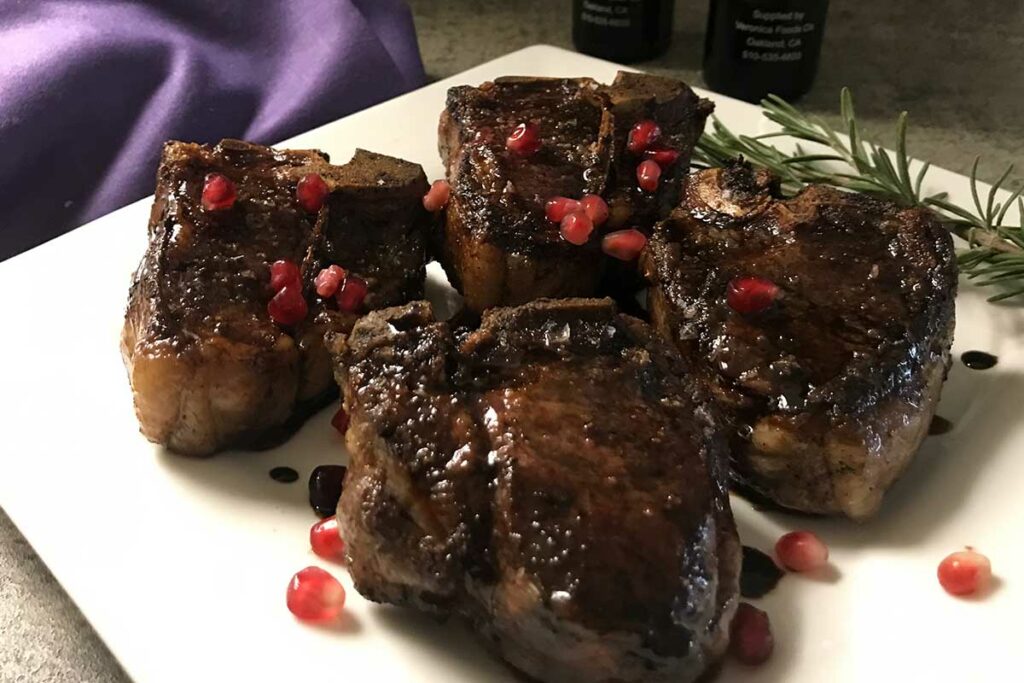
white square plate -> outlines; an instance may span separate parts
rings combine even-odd
[[[295,570],[320,561],[308,550],[307,534],[314,517],[306,501],[306,477],[315,465],[345,460],[342,444],[329,425],[329,409],[311,420],[281,448],[261,453],[228,453],[209,460],[190,460],[165,453],[139,435],[118,344],[129,278],[145,248],[148,198],[0,265],[3,326],[0,359],[0,502],[132,677],[149,682],[264,680],[513,681],[513,673],[484,653],[469,631],[457,623],[440,624],[414,612],[372,605],[350,590],[347,621],[331,630],[298,624],[285,609],[284,588]],[[962,282],[954,353],[978,348],[1001,358],[995,369],[980,373],[955,362],[938,412],[956,425],[952,433],[928,439],[909,472],[892,490],[879,516],[865,525],[760,513],[738,498],[733,501],[744,543],[769,551],[780,532],[807,526],[828,540],[838,577],[830,583],[789,576],[761,603],[773,619],[777,649],[769,664],[754,670],[727,664],[720,681],[989,681],[1018,679],[1023,658],[1017,635],[1024,599],[1024,430],[1018,418],[1024,402],[1024,356],[1020,342],[1024,320],[1019,309],[985,304],[985,293]],[[422,163],[431,179],[443,175],[436,151],[436,124],[448,86],[510,75],[614,77],[615,65],[551,47],[536,45],[297,137],[284,145],[320,148],[342,162],[359,146]],[[992,594],[982,601],[953,599],[939,588],[934,574],[941,558],[969,543],[989,555],[1000,581]],[[756,133],[763,124],[757,107],[709,94],[718,104],[718,115],[735,129]],[[935,169],[930,190],[948,190],[955,201],[970,200],[966,178]],[[268,478],[268,469],[285,463],[300,471],[300,481],[286,486]],[[325,565],[350,587],[344,569]]]

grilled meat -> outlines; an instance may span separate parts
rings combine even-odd
[[[739,162],[729,168],[704,170],[689,177],[680,209],[656,228],[642,262],[651,286],[649,301],[653,324],[699,367],[703,380],[733,422],[732,469],[736,483],[786,508],[863,519],[876,511],[886,490],[907,466],[927,432],[949,364],[957,274],[951,238],[926,210],[904,209],[865,196],[812,185],[791,199],[777,199],[771,176]],[[779,288],[770,306],[762,312],[739,312],[727,304],[727,287],[733,277],[763,277]]]
[[[571,299],[489,310],[478,328],[458,328],[435,320],[427,302],[373,312],[357,322],[350,335],[327,335],[351,420],[347,438],[351,459],[338,514],[356,588],[369,599],[470,618],[501,658],[541,681],[692,681],[716,664],[724,649],[737,594],[740,550],[727,498],[724,445],[713,410],[704,404],[674,350],[641,321],[617,313],[609,300]]]
[[[226,139],[214,147],[173,141],[165,145],[149,227],[150,243],[132,283],[121,345],[143,435],[185,455],[206,455],[227,447],[263,447],[283,439],[309,414],[337,393],[322,340],[325,325],[350,327],[356,316],[339,313],[332,304],[315,299],[311,281],[321,266],[336,262],[366,280],[370,289],[364,304],[371,308],[393,305],[422,295],[428,215],[420,204],[428,183],[418,165],[360,150],[346,166],[331,166],[325,154],[314,151],[282,151]],[[300,264],[311,311],[304,322],[285,329],[268,317],[269,264],[284,258]],[[206,212],[199,202],[206,174],[221,173],[236,183],[238,196],[232,208]],[[319,214],[309,214],[297,203],[295,190],[298,179],[315,172],[325,180],[331,193]]]
[[[644,74],[620,73],[611,86],[603,86],[590,79],[501,78],[477,87],[461,86],[450,89],[439,129],[439,148],[453,189],[438,250],[450,280],[464,294],[467,307],[478,313],[492,306],[523,303],[541,297],[592,296],[598,289],[607,261],[599,251],[600,229],[584,245],[576,246],[562,239],[557,226],[545,220],[544,205],[553,196],[578,198],[587,193],[604,195],[611,210],[606,229],[628,225],[649,228],[655,217],[664,217],[678,200],[679,183],[712,106],[678,81]],[[629,130],[637,121],[650,118],[658,122],[663,132],[659,143],[680,153],[677,162],[664,171],[658,191],[649,195],[636,188],[636,166],[641,159],[625,149]],[[542,144],[535,154],[524,156],[506,150],[506,139],[517,125],[528,122],[537,125]]]

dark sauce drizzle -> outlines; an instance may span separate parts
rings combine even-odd
[[[346,467],[339,465],[322,465],[315,468],[312,472],[309,479],[309,503],[318,516],[322,518],[335,514],[342,490],[344,477],[347,471]]]
[[[282,466],[280,467],[276,467],[270,470],[269,474],[271,478],[280,483],[291,483],[296,481],[299,477],[298,472],[290,467]]]
[[[777,566],[772,558],[763,552],[753,547],[743,546],[742,551],[742,569],[740,577],[740,593],[745,598],[760,598],[775,588],[785,572]]]
[[[938,435],[945,434],[951,431],[954,424],[942,416],[934,415],[930,424],[928,434],[931,435]]]
[[[966,367],[976,370],[985,370],[994,367],[998,361],[998,357],[992,354],[983,351],[971,350],[961,354],[961,360]]]

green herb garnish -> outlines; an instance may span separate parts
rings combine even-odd
[[[968,243],[968,248],[960,251],[958,259],[961,272],[981,286],[1000,285],[1000,292],[988,298],[991,302],[1024,295],[1024,231],[1020,225],[1006,225],[1005,220],[1010,207],[1016,203],[1020,217],[1024,219],[1024,185],[1000,203],[995,197],[1013,173],[1013,166],[1008,167],[986,194],[980,190],[977,175],[980,159],[975,160],[969,177],[974,207],[968,208],[951,203],[945,193],[922,196],[922,188],[930,165],[924,162],[913,175],[910,170],[912,159],[907,152],[907,112],[902,112],[896,120],[897,146],[894,153],[865,139],[858,129],[851,92],[844,87],[840,97],[841,114],[846,130],[846,140],[818,117],[804,113],[777,96],[771,95],[761,102],[764,115],[781,127],[779,131],[755,136],[737,135],[714,117],[711,130],[703,134],[694,153],[694,166],[721,166],[740,156],[775,173],[781,180],[784,191],[795,192],[810,183],[823,184],[887,199],[905,207],[925,207],[935,212],[944,226]],[[783,152],[765,140],[787,138],[815,144],[818,148],[807,150],[797,143],[792,153]]]

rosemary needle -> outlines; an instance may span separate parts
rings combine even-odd
[[[922,189],[930,165],[924,162],[913,176],[910,169],[912,160],[907,150],[907,112],[901,112],[896,121],[897,144],[894,152],[866,140],[857,126],[852,93],[844,87],[839,98],[845,139],[818,117],[803,112],[781,98],[771,94],[761,102],[763,114],[780,127],[777,132],[754,136],[738,135],[716,118],[700,139],[694,154],[694,165],[704,167],[725,165],[740,155],[754,164],[768,169],[779,177],[784,191],[794,194],[807,184],[823,184],[887,199],[905,207],[923,207],[932,210],[947,229],[967,242],[967,247],[958,254],[960,271],[981,286],[995,286],[1000,290],[988,300],[997,301],[1024,295],[1024,232],[1020,224],[1008,225],[1005,220],[1010,208],[1016,204],[1019,217],[1024,218],[1024,185],[1003,201],[997,201],[997,195],[1011,177],[1013,166],[1008,167],[986,194],[982,192],[977,177],[980,160],[975,160],[969,175],[973,207],[958,206],[949,201],[945,193],[923,196]],[[784,152],[773,145],[772,140],[786,138],[797,142],[792,152]],[[808,152],[799,142],[815,144],[819,148]]]

